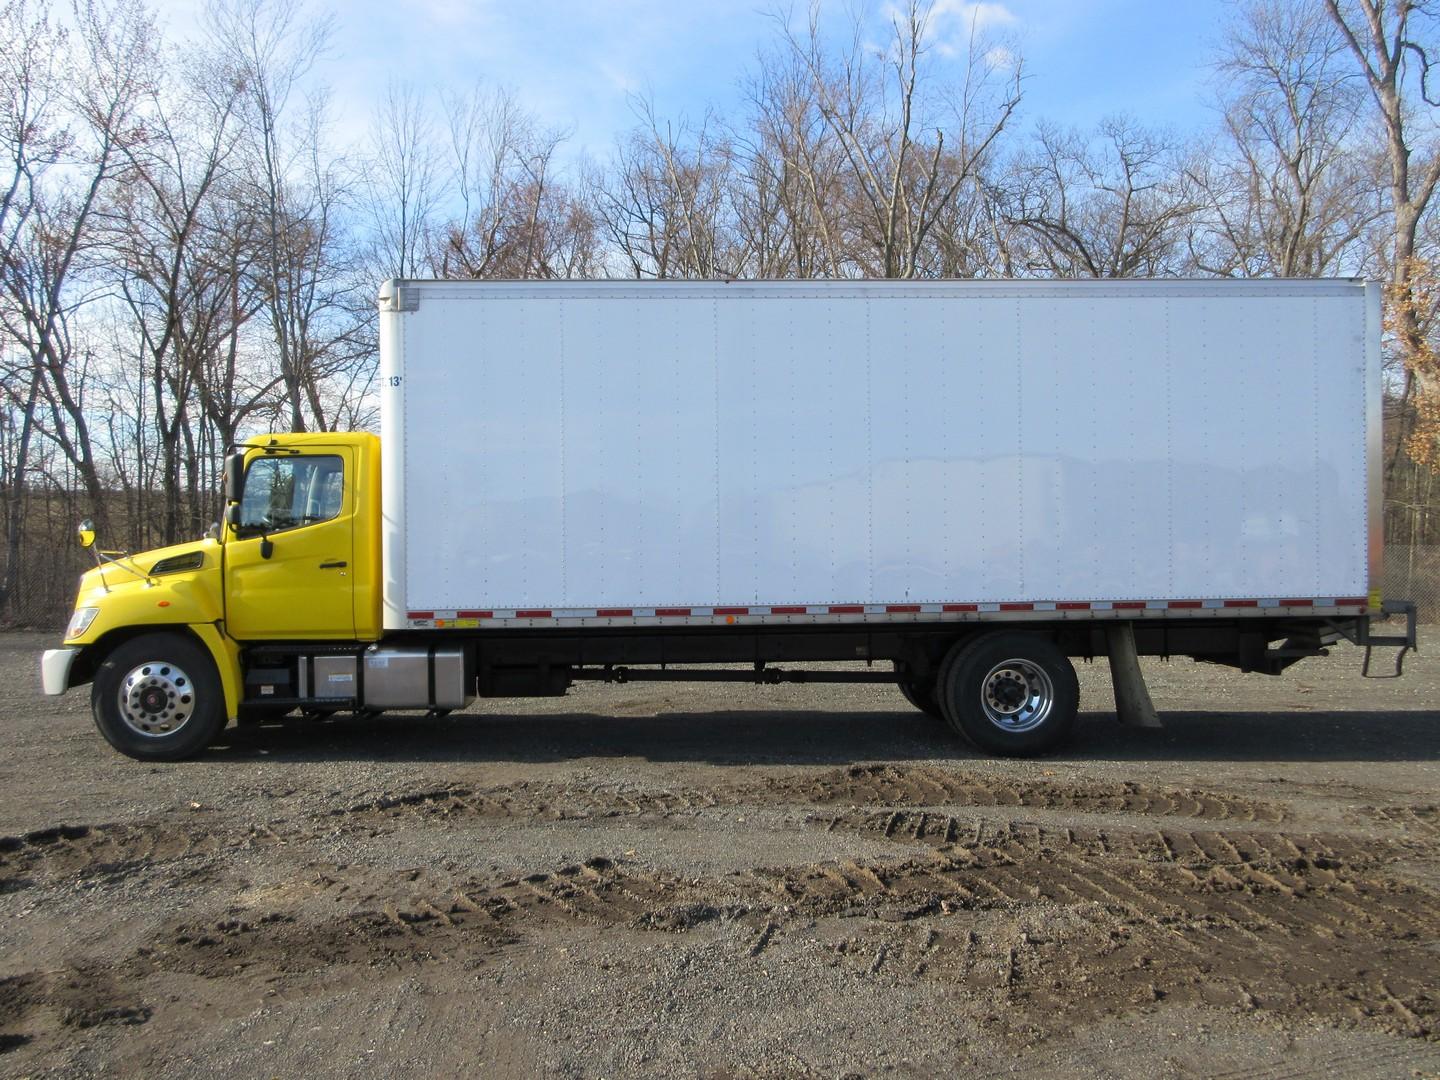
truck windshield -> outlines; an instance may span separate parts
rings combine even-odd
[[[304,455],[259,458],[251,462],[245,477],[239,526],[241,530],[252,533],[276,531],[333,519],[340,513],[343,499],[343,461],[338,455]]]

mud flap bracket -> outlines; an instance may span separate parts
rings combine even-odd
[[[1357,643],[1365,647],[1365,656],[1362,668],[1362,678],[1397,678],[1403,676],[1403,662],[1408,652],[1417,651],[1417,604],[1410,600],[1386,600],[1382,603],[1381,618],[1397,615],[1405,616],[1405,630],[1403,634],[1393,635],[1376,635],[1371,633],[1371,622],[1368,618],[1362,622]],[[1398,647],[1399,651],[1396,655],[1394,672],[1387,675],[1374,675],[1370,673],[1372,650],[1375,646],[1388,647]]]

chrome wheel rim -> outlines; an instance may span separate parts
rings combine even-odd
[[[988,721],[1001,730],[1011,733],[1029,732],[1043,724],[1053,710],[1055,697],[1053,682],[1045,670],[1030,660],[1013,657],[994,665],[986,675],[981,684],[981,707]]]
[[[136,665],[122,680],[117,697],[120,717],[127,727],[136,734],[152,738],[172,735],[183,727],[193,716],[196,702],[193,684],[187,673],[173,662],[154,660]]]

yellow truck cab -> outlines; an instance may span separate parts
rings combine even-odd
[[[160,760],[187,757],[205,745],[228,721],[242,716],[246,695],[241,651],[256,643],[316,640],[353,643],[374,641],[380,634],[380,441],[369,433],[311,433],[268,436],[249,442],[226,462],[227,511],[217,537],[103,561],[83,576],[63,647],[47,651],[42,658],[43,689],[51,695],[90,681],[97,726],[112,745],[131,756]]]

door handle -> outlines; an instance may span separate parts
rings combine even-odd
[[[349,565],[346,561],[328,561],[320,563],[319,569],[345,568]]]

